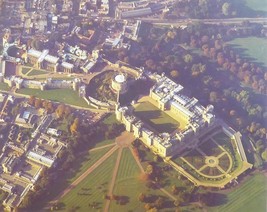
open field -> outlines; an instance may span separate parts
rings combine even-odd
[[[266,67],[267,67],[266,53],[267,51],[267,39],[263,38],[253,37],[248,37],[244,38],[237,38],[227,43],[230,45],[235,49],[237,50],[237,51],[241,56],[242,57],[251,59],[251,61],[256,62]],[[267,8],[266,6],[266,10],[267,12]]]
[[[137,117],[138,117],[148,124],[153,128],[160,133],[164,132],[168,132],[170,133],[178,129],[180,125],[180,123],[159,109],[151,103],[147,101],[142,101],[135,106],[135,111],[134,111]]]
[[[85,101],[85,100],[79,97],[77,92],[76,92],[71,89],[55,89],[42,91],[38,89],[23,88],[18,90],[17,93],[28,95],[32,95],[38,98],[50,100],[64,103],[82,107],[90,108],[90,107]]]
[[[120,196],[124,196],[128,203],[127,203],[123,205],[117,204],[115,201],[111,202],[110,209],[110,211],[124,211],[140,209],[140,203],[138,200],[138,194],[144,190],[144,185],[141,184],[138,180],[138,176],[141,172],[134,159],[129,149],[128,148],[123,150],[120,164],[115,184],[114,191],[113,193]]]
[[[101,165],[89,175],[87,177],[65,196],[64,196],[60,202],[64,204],[64,211],[71,209],[75,209],[78,211],[90,211],[98,209],[102,209],[104,205],[104,195],[107,194],[107,191],[111,177],[113,168],[114,167],[117,155],[116,153],[113,153],[107,161]],[[88,205],[90,204],[95,204],[96,206],[94,209]]]
[[[267,12],[267,1],[263,0],[245,0],[246,6],[247,6],[252,9],[258,11],[263,11]]]
[[[227,195],[227,202],[216,207],[210,207],[209,209],[213,211],[226,212],[224,211],[239,212],[249,212],[253,211],[262,212],[266,212],[267,208],[266,206],[267,188],[267,183],[266,178],[267,177],[262,174],[255,174],[255,175],[251,177],[236,188],[232,190],[233,191],[227,193],[225,192],[219,192]],[[220,202],[220,200],[217,201]]]

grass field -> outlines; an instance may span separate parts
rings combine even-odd
[[[263,38],[253,37],[249,37],[245,38],[237,38],[229,42],[228,43],[228,44],[233,46],[233,48],[237,50],[240,55],[241,53],[241,57],[248,58],[252,60],[254,62],[256,62],[266,67],[267,67],[266,53],[267,51],[267,39]]]
[[[79,97],[77,92],[74,91],[70,89],[55,89],[42,91],[38,89],[23,88],[23,89],[18,90],[17,93],[28,95],[32,95],[38,98],[44,99],[61,102],[64,103],[82,107],[91,108],[85,101],[85,100]]]
[[[180,123],[159,109],[151,103],[147,101],[145,103],[144,101],[139,103],[138,104],[135,108],[135,112],[136,116],[137,116],[147,123],[153,128],[160,133],[164,132],[168,132],[170,133],[176,130],[180,125]]]
[[[104,203],[104,196],[107,192],[112,173],[115,163],[117,157],[117,153],[113,153],[106,161],[97,168],[80,183],[69,193],[65,196],[63,198],[61,201],[65,206],[64,211],[72,209],[76,209],[76,211],[95,211],[103,209]],[[94,209],[88,206],[88,205],[96,202],[96,206]]]
[[[0,85],[0,90],[6,91],[10,90],[10,88],[7,83],[1,82]]]
[[[114,189],[114,194],[118,195],[123,196],[128,199],[128,203],[124,205],[120,205],[113,201],[112,202],[110,206],[110,211],[122,211],[135,210],[140,209],[140,203],[138,200],[138,194],[144,190],[144,185],[141,184],[138,180],[138,176],[141,172],[134,159],[130,151],[128,148],[123,150],[120,164],[118,172]]]
[[[79,164],[80,168],[78,169],[73,170],[74,175],[67,181],[71,183],[72,182],[76,179],[91,166],[98,160],[106,153],[112,148],[112,146],[110,147],[104,148],[99,150],[88,153],[88,152],[81,156],[81,158],[77,160],[77,164]]]
[[[246,6],[247,6],[252,9],[258,11],[263,11],[267,12],[267,1],[263,0],[245,0]]]
[[[214,209],[213,211],[226,212],[224,211],[235,212],[249,212],[253,211],[258,212],[266,212],[267,208],[266,208],[267,186],[266,176],[262,174],[256,174],[248,179],[237,188],[233,189],[233,191],[228,193],[227,196],[227,203],[224,204],[214,208],[210,208],[211,210]]]

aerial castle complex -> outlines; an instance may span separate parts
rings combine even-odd
[[[139,138],[156,153],[163,157],[168,157],[196,146],[199,142],[198,138],[202,133],[207,132],[207,129],[214,127],[216,122],[215,116],[213,113],[213,106],[210,105],[206,108],[201,105],[196,98],[191,98],[185,95],[183,91],[183,87],[165,76],[160,78],[154,86],[150,90],[149,98],[161,111],[165,111],[172,115],[174,119],[181,123],[173,133],[159,133],[134,115],[134,107],[121,107],[117,104],[116,112],[116,116],[119,121],[125,124],[127,131],[134,133],[135,137]]]

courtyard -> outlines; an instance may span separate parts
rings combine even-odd
[[[138,117],[159,133],[161,133],[166,132],[171,133],[178,129],[184,128],[185,124],[182,120],[179,122],[175,119],[171,115],[164,111],[162,111],[152,103],[153,100],[148,97],[145,97],[140,99],[136,105],[134,105],[134,112],[137,117]]]

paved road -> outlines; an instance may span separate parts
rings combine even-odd
[[[191,23],[195,23],[214,24],[220,24],[218,23],[227,24],[240,24],[245,21],[248,21],[252,23],[267,23],[267,18],[237,18],[219,19],[185,19],[167,20],[163,20],[148,18],[141,18],[141,20],[159,25],[185,25]]]

